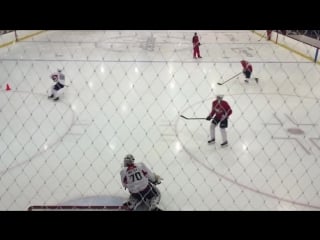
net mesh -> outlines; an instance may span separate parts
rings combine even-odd
[[[32,206],[57,206],[73,199],[72,206],[113,206],[107,200],[110,196],[126,199],[128,194],[121,185],[120,172],[124,156],[129,153],[134,155],[137,162],[143,162],[164,179],[159,188],[162,194],[160,207],[165,210],[312,210],[320,208],[320,164],[319,112],[320,74],[319,65],[313,62],[314,49],[310,46],[274,32],[269,42],[264,31],[199,31],[201,59],[193,59],[192,38],[195,31],[43,31],[35,36],[31,31],[26,37],[13,44],[0,48],[1,91],[0,96],[0,210],[25,210]],[[210,121],[186,118],[207,118],[216,94],[222,94],[233,110],[227,130],[229,145],[222,148],[220,130],[216,127],[216,143],[208,146]],[[67,85],[58,102],[47,98],[53,83],[49,76],[58,69],[63,69]],[[240,62],[243,58],[253,64],[253,77],[247,84],[243,75],[227,80],[243,71]],[[80,201],[88,196],[92,197],[89,203]]]

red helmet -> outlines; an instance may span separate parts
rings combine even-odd
[[[52,73],[51,78],[53,81],[57,81],[58,77],[58,75],[57,74],[53,74]]]

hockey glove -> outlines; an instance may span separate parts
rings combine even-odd
[[[160,184],[163,179],[163,177],[162,179],[159,175],[155,174],[155,181],[153,182],[155,185]]]

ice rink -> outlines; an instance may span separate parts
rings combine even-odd
[[[261,37],[250,31],[199,31],[201,59],[193,59],[191,41],[194,31],[46,31],[34,37],[0,49],[0,177],[0,210],[27,210],[30,205],[114,205],[126,200],[128,194],[121,185],[120,172],[124,156],[128,153],[134,154],[137,162],[142,161],[165,180],[158,186],[162,194],[160,208],[167,210],[320,210],[320,104],[320,66],[291,51]],[[220,147],[221,140],[220,129],[216,128],[216,143],[208,146],[210,121],[202,120],[186,120],[179,115],[191,118],[205,118],[211,110],[211,104],[217,93],[222,94],[233,110],[227,130],[229,146]],[[60,67],[66,76],[66,87],[59,101],[55,102],[47,98],[52,82],[49,76]],[[252,81],[245,83],[243,74],[220,86],[216,83],[222,82],[242,71],[240,62],[244,58],[253,64],[253,76],[259,78],[259,82]],[[5,90],[8,83],[12,90]]]

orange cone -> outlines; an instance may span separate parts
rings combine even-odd
[[[10,91],[11,89],[9,85],[10,84],[6,84],[6,91]]]

